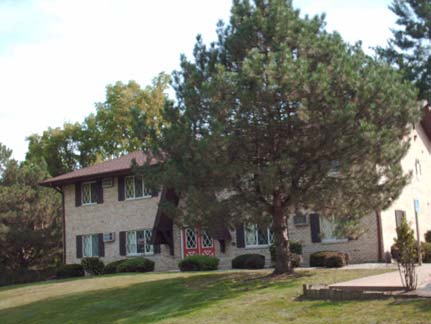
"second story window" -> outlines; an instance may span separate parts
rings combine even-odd
[[[142,176],[129,176],[125,178],[125,198],[128,199],[133,199],[146,197],[150,197],[152,196],[150,191],[149,190],[145,188]]]
[[[97,183],[95,182],[88,182],[82,184],[82,204],[85,205],[96,204],[97,202]]]

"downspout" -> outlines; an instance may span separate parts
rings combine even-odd
[[[382,231],[381,212],[378,210],[375,211],[376,216],[377,234],[378,255],[378,260],[379,262],[383,262],[384,261],[383,250],[383,238]]]
[[[57,187],[53,186],[54,189],[61,194],[62,200],[62,237],[63,257],[63,264],[66,264],[66,242],[65,223],[65,198],[64,193],[62,189],[62,187]]]

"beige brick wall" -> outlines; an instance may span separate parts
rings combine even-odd
[[[110,243],[105,243],[105,257],[101,258],[106,264],[121,258],[119,250],[119,232],[124,231],[144,229],[152,229],[158,206],[159,197],[144,198],[132,200],[118,201],[117,178],[114,178],[114,186],[109,188],[104,188],[104,204],[86,205],[78,207],[75,206],[75,185],[64,186],[65,198],[66,242],[66,263],[80,263],[80,260],[76,258],[76,236],[81,235],[101,233],[115,232],[115,241]],[[169,255],[169,249],[162,245],[161,250],[161,254],[157,254],[153,256],[146,256],[150,259],[156,261],[156,270],[164,270],[171,269],[176,267],[174,258]]]
[[[421,126],[419,125],[411,133],[410,138],[411,138],[409,151],[402,161],[402,165],[404,172],[413,172],[413,176],[410,184],[406,186],[398,199],[386,210],[381,212],[383,235],[384,251],[389,251],[394,239],[396,232],[395,210],[405,210],[407,219],[416,233],[416,227],[414,207],[414,199],[418,199],[420,203],[419,224],[419,229],[420,239],[424,241],[424,233],[431,228],[431,145]],[[417,158],[421,164],[422,174],[418,178],[415,174],[415,161]]]
[[[304,265],[309,265],[309,258],[310,254],[320,251],[339,251],[348,253],[350,257],[350,263],[374,262],[378,261],[378,255],[377,220],[374,213],[362,218],[360,225],[364,232],[358,239],[345,242],[317,243],[311,242],[311,232],[310,225],[294,226],[292,216],[289,220],[289,227],[290,239],[301,242],[303,246]]]

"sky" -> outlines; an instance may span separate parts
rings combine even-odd
[[[23,160],[27,149],[26,137],[34,133],[41,133],[49,127],[60,127],[66,122],[80,122],[89,114],[95,111],[95,102],[104,102],[106,85],[119,81],[135,80],[143,86],[148,85],[155,76],[162,71],[169,73],[178,68],[181,53],[191,57],[196,35],[201,34],[206,44],[216,39],[216,25],[219,20],[228,21],[230,12],[231,0],[13,0],[0,0],[0,142],[12,149],[14,159]],[[347,42],[354,43],[361,40],[365,50],[372,55],[372,46],[385,46],[391,35],[390,28],[395,27],[396,16],[387,8],[392,0],[293,0],[293,5],[301,10],[301,16],[326,13],[327,30],[339,32]]]

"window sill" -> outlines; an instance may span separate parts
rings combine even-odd
[[[246,245],[245,248],[248,249],[254,249],[267,248],[271,245],[268,244],[264,244],[266,245]]]
[[[322,240],[321,243],[324,244],[334,244],[345,243],[349,241],[347,238],[345,239],[340,239]]]
[[[128,254],[125,256],[130,257],[137,257],[148,256],[152,256],[155,254],[153,253],[146,253],[148,254],[142,253],[138,253],[134,254]]]
[[[97,202],[93,202],[95,203],[82,203],[81,206],[92,206],[97,205]]]
[[[125,198],[126,201],[130,201],[139,200],[145,199],[152,198],[152,196],[142,196],[144,197],[129,198]]]

